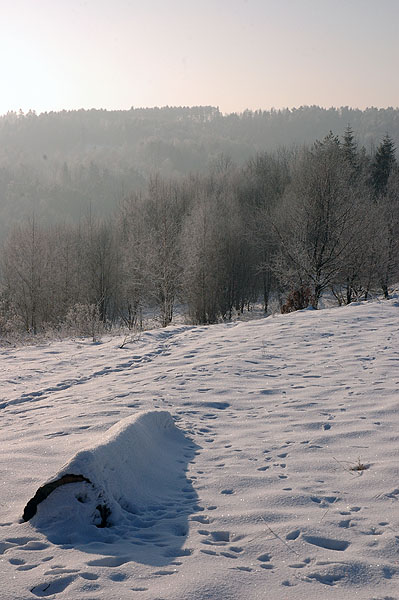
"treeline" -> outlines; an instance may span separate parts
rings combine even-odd
[[[88,110],[53,112],[37,115],[33,112],[23,113],[10,113],[0,118],[0,238],[10,224],[36,213],[48,223],[55,223],[62,219],[76,222],[86,213],[90,204],[98,216],[109,216],[123,198],[132,191],[145,191],[152,173],[156,172],[166,178],[181,178],[193,173],[206,175],[221,155],[228,155],[240,168],[258,152],[270,152],[279,147],[301,146],[322,138],[331,130],[343,136],[347,124],[351,123],[360,143],[369,153],[373,152],[384,134],[389,131],[394,144],[399,144],[399,110],[371,108],[363,111],[346,107],[326,109],[315,106],[306,106],[295,109],[247,111],[224,115],[215,107],[170,107],[147,109],[134,108],[124,111]]]
[[[166,327],[172,320],[176,303],[182,304],[191,323],[212,323],[231,318],[234,311],[244,312],[261,300],[266,312],[272,294],[278,298],[282,312],[310,306],[317,308],[323,292],[332,291],[340,304],[367,297],[376,290],[388,297],[390,286],[399,280],[399,171],[393,140],[387,134],[372,154],[358,144],[350,126],[341,138],[331,134],[307,147],[259,153],[240,167],[230,159],[221,155],[208,173],[176,180],[154,175],[144,190],[127,196],[109,219],[100,219],[89,213],[76,224],[41,225],[34,219],[12,228],[4,242],[0,258],[1,272],[0,337],[18,330],[34,333],[62,326],[78,326],[77,321],[91,320],[108,325],[122,322],[130,328],[139,327],[143,312],[150,307],[155,308],[161,325]]]

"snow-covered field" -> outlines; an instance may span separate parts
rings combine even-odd
[[[199,327],[179,326],[144,333],[140,340],[121,349],[116,338],[97,344],[70,341],[0,351],[0,484],[0,596],[2,600],[33,600],[39,597],[80,600],[122,600],[327,599],[399,599],[399,304],[395,300],[317,311],[306,311],[243,323]],[[37,514],[28,522],[21,522],[24,507],[42,484],[71,469],[85,471],[90,481],[62,485],[38,506]],[[98,528],[102,516],[96,509],[100,491],[111,510],[111,527]],[[109,432],[111,425],[128,418]]]

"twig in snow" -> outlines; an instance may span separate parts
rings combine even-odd
[[[334,501],[333,501],[331,505],[329,505],[327,509],[322,516],[319,522],[323,521],[323,520],[329,511],[332,506],[334,505],[338,498],[337,496]]]
[[[298,556],[299,556],[298,552],[297,552],[292,548],[291,548],[287,542],[280,537],[277,533],[272,530],[266,521],[262,516],[261,519],[265,522],[266,526],[273,535],[279,540],[292,552]]]
[[[139,333],[132,333],[134,334],[129,333],[125,335],[123,340],[120,346],[119,345],[119,349],[124,349],[127,344],[134,343],[141,340],[141,332],[137,332]]]

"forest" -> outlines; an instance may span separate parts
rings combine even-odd
[[[348,124],[354,129],[359,145],[372,155],[387,132],[397,148],[399,141],[399,110],[370,108],[364,111],[346,107],[325,109],[314,105],[291,109],[222,114],[217,107],[200,106],[195,107],[133,108],[125,111],[81,110],[43,113],[38,115],[31,111],[25,114],[12,112],[0,117],[0,240],[11,225],[34,215],[43,223],[77,222],[91,210],[98,217],[110,216],[122,200],[132,193],[145,190],[150,178],[156,173],[166,178],[178,179],[193,174],[205,175],[222,155],[228,156],[239,168],[258,153],[274,152],[282,148],[300,148],[326,136],[330,130],[342,137]]]
[[[171,324],[177,304],[191,324],[212,324],[250,310],[260,301],[266,314],[272,297],[284,313],[310,306],[316,309],[324,292],[332,294],[341,305],[382,293],[387,299],[390,287],[398,281],[399,255],[399,168],[395,154],[395,138],[385,133],[375,146],[366,147],[350,124],[340,135],[331,132],[312,143],[278,145],[275,149],[257,151],[240,163],[229,153],[219,152],[201,169],[171,175],[154,168],[143,175],[139,186],[127,190],[126,170],[121,169],[121,183],[114,165],[111,172],[115,186],[120,185],[120,197],[109,214],[100,214],[94,186],[88,208],[75,219],[59,218],[55,221],[42,219],[39,207],[17,223],[9,219],[1,250],[0,337],[5,343],[20,337],[46,332],[93,335],[118,323],[135,332],[143,326],[143,316],[150,307],[162,327]],[[189,110],[194,127],[224,118],[212,109]],[[60,164],[59,181],[78,183],[70,163]],[[30,153],[37,143],[33,123],[42,117],[23,116],[21,128],[32,128]],[[57,153],[57,136],[52,130],[47,137],[47,158],[40,157],[46,166],[51,152]],[[98,164],[88,167],[91,181],[100,189],[103,181]],[[98,133],[98,143],[117,134],[126,135],[117,127],[105,134],[105,125]],[[61,137],[64,155],[73,150],[65,137]],[[264,119],[263,115],[239,116],[238,121]],[[177,111],[171,110],[172,130],[178,128]],[[100,159],[105,161],[107,153],[101,145]],[[6,138],[7,117],[0,137]],[[3,184],[9,171],[2,169]],[[8,143],[18,145],[11,135]],[[188,164],[193,159],[187,151]],[[110,193],[106,185],[103,194]]]

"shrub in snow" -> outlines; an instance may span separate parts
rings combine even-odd
[[[24,320],[22,318],[17,312],[14,306],[3,300],[4,301],[0,301],[0,340],[10,342],[19,340],[26,331]]]
[[[286,303],[282,305],[281,310],[282,313],[289,313],[295,311],[304,309],[313,304],[313,299],[311,291],[309,287],[301,286],[298,289],[291,291],[287,298]]]
[[[76,303],[67,313],[65,320],[64,325],[68,332],[78,336],[86,337],[90,336],[94,342],[99,341],[104,329],[104,325],[100,318],[100,312],[97,304],[84,304]]]

